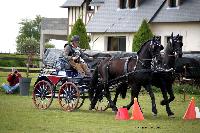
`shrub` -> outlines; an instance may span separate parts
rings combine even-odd
[[[138,31],[134,36],[133,39],[132,51],[136,52],[139,51],[140,48],[142,44],[153,37],[153,35],[149,26],[146,20],[143,20],[143,21]]]
[[[71,41],[72,36],[77,35],[79,35],[80,38],[79,47],[83,49],[90,49],[89,42],[89,37],[87,35],[85,26],[81,18],[78,18],[73,27],[71,33],[68,37],[68,42],[72,42]]]

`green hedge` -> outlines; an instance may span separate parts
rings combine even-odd
[[[3,67],[26,67],[26,65],[27,59],[26,61],[27,56],[26,55],[16,54],[0,54],[0,66]],[[34,65],[39,66],[39,61],[33,61],[33,63]],[[38,60],[39,58],[37,57],[35,58],[34,59],[34,60]]]

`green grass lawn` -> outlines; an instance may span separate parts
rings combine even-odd
[[[35,132],[42,133],[94,133],[130,133],[134,132],[163,133],[200,133],[200,120],[183,120],[182,118],[187,108],[189,102],[189,98],[187,101],[183,102],[181,95],[176,95],[175,101],[171,103],[171,108],[174,112],[176,117],[174,118],[168,118],[164,107],[159,104],[162,97],[160,93],[155,93],[157,105],[158,113],[158,117],[153,117],[151,114],[151,108],[150,97],[146,94],[140,94],[139,98],[141,107],[142,107],[145,120],[141,121],[132,121],[134,120],[123,121],[115,120],[115,114],[109,109],[104,112],[88,111],[89,103],[88,99],[84,104],[79,110],[72,112],[64,112],[60,107],[58,103],[57,99],[55,99],[49,109],[45,110],[39,110],[35,108],[32,102],[32,97],[30,96],[8,95],[0,91],[0,133],[37,133]],[[122,106],[129,102],[130,95],[125,99],[119,98],[118,107]],[[200,97],[195,95],[196,102],[196,106],[200,107]],[[131,116],[131,109],[128,114]]]
[[[156,100],[158,112],[158,116],[154,118],[151,114],[151,104],[149,95],[141,93],[139,97],[140,104],[143,110],[145,121],[132,121],[134,120],[123,121],[115,120],[115,114],[109,109],[104,112],[88,111],[89,103],[87,99],[84,104],[80,109],[73,112],[64,112],[60,107],[58,103],[57,99],[55,99],[49,109],[45,110],[39,110],[35,108],[32,102],[32,96],[20,96],[19,94],[9,95],[5,94],[1,89],[0,94],[0,133],[61,133],[103,133],[130,133],[135,132],[162,133],[200,133],[200,119],[192,120],[183,120],[182,118],[188,106],[190,99],[193,95],[188,95],[185,102],[183,102],[183,95],[179,94],[176,94],[176,99],[170,105],[172,110],[175,114],[175,118],[168,118],[164,107],[159,104],[162,98],[161,93],[155,93]],[[120,107],[127,104],[129,102],[130,96],[125,99],[119,98],[117,107]],[[0,72],[0,85],[4,82],[7,82],[6,77],[8,73],[4,72]],[[31,84],[30,95],[33,88],[33,85],[36,79],[38,74],[31,74],[31,77],[33,77]],[[200,96],[194,95],[196,102],[196,106],[200,107]],[[131,116],[132,109],[129,109],[129,115]],[[25,77],[25,72],[21,74]]]

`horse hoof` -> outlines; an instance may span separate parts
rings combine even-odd
[[[90,105],[89,110],[93,110],[95,108],[91,106]]]
[[[128,111],[130,108],[126,106],[123,106],[123,108],[127,108]]]
[[[174,113],[173,115],[168,115],[169,118],[175,118],[175,117]]]
[[[168,115],[168,117],[173,118],[175,118],[175,116],[173,112],[169,112]]]
[[[153,112],[152,111],[152,116],[155,117],[157,117],[157,114]]]

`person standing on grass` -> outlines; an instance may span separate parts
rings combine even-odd
[[[20,73],[19,73],[17,69],[13,68],[12,67],[12,72],[10,74],[9,73],[7,78],[8,84],[3,83],[2,86],[2,87],[5,91],[7,94],[12,94],[18,90],[19,90],[19,78],[21,78],[22,77]]]

